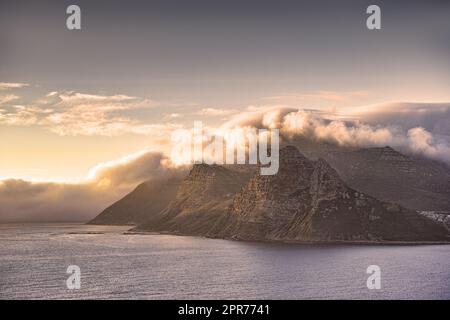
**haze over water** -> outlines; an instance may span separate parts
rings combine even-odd
[[[165,235],[139,235],[123,234],[127,227],[86,226],[77,224],[23,225],[0,225],[0,299],[226,299],[450,299],[450,245],[417,245],[405,246],[383,245],[291,245],[243,242]],[[368,290],[366,286],[366,268],[372,264],[380,265],[382,281],[382,290]],[[81,290],[68,290],[66,286],[66,270],[69,265],[78,265],[81,269]]]

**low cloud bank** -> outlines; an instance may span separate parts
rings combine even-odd
[[[393,104],[345,115],[341,115],[337,118],[335,114],[329,116],[325,113],[312,110],[301,110],[289,108],[266,108],[244,113],[225,123],[223,127],[228,129],[237,127],[280,128],[282,134],[287,138],[299,136],[318,141],[325,141],[345,146],[371,147],[376,146],[390,146],[407,153],[421,155],[450,164],[450,106],[442,104],[433,105],[413,104]]]
[[[38,183],[21,180],[10,179],[0,182],[0,222],[73,222],[86,221],[93,217],[100,210],[114,199],[115,192],[103,192],[85,184]]]
[[[0,181],[0,222],[82,222],[90,220],[106,207],[129,192],[140,183],[149,180],[174,176],[182,172],[182,168],[177,169],[170,166],[165,156],[158,152],[145,151],[114,161],[100,164],[91,170],[89,177],[86,181],[78,184],[43,182],[33,182],[15,179],[11,179]]]

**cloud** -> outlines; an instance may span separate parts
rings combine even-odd
[[[33,182],[16,179],[9,179],[0,181],[0,222],[8,222],[65,221],[87,221],[93,218],[103,209],[129,192],[138,184],[144,181],[175,176],[183,173],[183,168],[174,168],[164,155],[158,152],[148,151],[144,151],[113,161],[100,164],[91,170],[89,177],[83,182],[71,184],[67,183]]]
[[[15,100],[19,99],[19,96],[11,94],[7,94],[9,95],[1,95],[0,98],[0,105],[3,104],[5,104]]]
[[[214,116],[212,117],[221,116],[226,116],[238,113],[239,111],[236,109],[227,109],[209,108],[202,108],[198,113],[198,114],[206,116]]]
[[[224,124],[224,128],[229,129],[235,127],[278,128],[287,139],[298,136],[318,141],[325,141],[340,145],[364,147],[383,146],[387,145],[408,153],[421,155],[450,164],[450,141],[447,136],[438,134],[438,132],[444,134],[450,132],[450,127],[448,123],[448,110],[445,105],[438,108],[424,108],[414,105],[409,113],[406,108],[402,109],[402,117],[389,116],[383,113],[384,109],[380,109],[380,114],[373,110],[368,114],[359,113],[356,121],[354,115],[345,120],[345,114],[336,119],[335,114],[328,118],[323,112],[311,110],[304,110],[282,107],[256,109],[237,116]],[[434,128],[431,132],[418,124],[424,121],[429,128]]]
[[[25,83],[18,83],[4,82],[0,82],[0,90],[13,89],[26,87],[30,86],[29,84]]]
[[[145,99],[124,95],[96,95],[73,92],[65,92],[58,95],[55,94],[49,97],[57,97],[57,101],[54,105],[56,111],[41,120],[41,124],[47,127],[52,131],[60,135],[95,135],[112,136],[127,133],[131,133],[148,134],[152,129],[152,127],[145,126],[138,121],[122,115],[120,112],[129,110],[138,109],[146,106],[151,107],[152,101]]]
[[[408,147],[416,153],[421,153],[431,158],[438,159],[450,164],[450,144],[446,141],[440,141],[433,137],[433,135],[422,127],[417,127],[409,130],[407,134],[408,138]]]
[[[99,164],[90,170],[88,177],[89,181],[97,186],[102,188],[121,185],[130,186],[135,185],[137,181],[143,181],[168,175],[173,170],[168,159],[160,152],[142,151],[117,160],[111,161]]]
[[[342,106],[343,105],[363,103],[364,99],[371,95],[369,92],[360,90],[346,91],[320,90],[321,91],[300,92],[288,93],[264,97],[260,100],[265,103],[275,104],[289,106],[295,106],[304,105],[316,107],[335,107],[338,105]]]
[[[38,222],[52,221],[56,222],[69,221],[86,221],[103,207],[113,198],[105,193],[100,193],[84,184],[78,185],[51,183],[38,183],[21,180],[10,179],[8,180],[0,181],[0,222]]]
[[[147,124],[143,123],[129,113],[135,110],[156,107],[157,103],[148,99],[124,95],[98,95],[75,92],[52,92],[28,105],[24,106],[9,106],[7,110],[0,110],[0,124],[20,126],[34,125],[43,127],[61,136],[75,136],[79,135],[90,136],[94,135],[107,136],[115,136],[130,133],[144,135],[159,133],[173,129],[177,125],[171,124]]]
[[[383,104],[361,108],[355,108],[349,115],[373,125],[382,124],[392,126],[398,126],[407,130],[416,127],[422,127],[436,136],[445,136],[450,137],[450,103],[387,103]]]
[[[179,113],[172,113],[168,114],[165,114],[164,117],[165,120],[170,119],[180,118],[183,116]]]
[[[223,124],[222,128],[227,129],[238,127],[243,127],[270,128],[280,128],[283,117],[288,114],[299,109],[287,107],[279,107],[275,106],[263,107],[259,107],[249,106],[246,111],[239,114]]]
[[[0,124],[24,126],[33,125],[39,122],[40,117],[44,117],[53,111],[50,109],[43,109],[34,107],[30,107],[19,105],[11,107],[9,111],[1,109],[0,112]]]

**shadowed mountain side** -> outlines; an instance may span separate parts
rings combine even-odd
[[[141,184],[134,190],[123,198],[107,208],[92,220],[88,224],[113,225],[137,225],[144,222],[152,216],[160,213],[169,203],[175,196],[181,182],[181,178],[170,178],[168,179],[157,179],[145,182]]]
[[[290,142],[299,148],[305,156],[311,159],[323,158],[338,172],[343,181],[350,187],[370,195],[382,201],[393,202],[414,210],[425,211],[433,210],[450,212],[450,168],[445,164],[432,160],[424,158],[404,155],[390,147],[360,148],[338,146],[333,144],[298,138]]]

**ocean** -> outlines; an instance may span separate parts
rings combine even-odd
[[[127,227],[89,226],[78,224],[9,224],[0,226],[0,299],[450,299],[450,245],[299,245],[232,241],[194,237],[151,234],[126,234]],[[366,273],[368,265],[377,265],[380,269],[381,289],[367,289],[367,280],[370,275]],[[77,265],[80,271],[80,289],[68,289],[66,281],[71,275],[67,273],[67,267]]]

